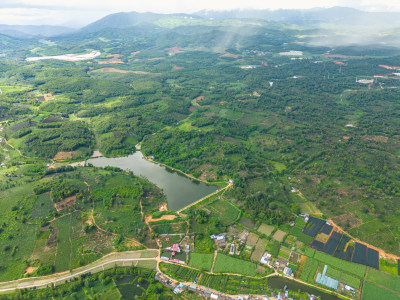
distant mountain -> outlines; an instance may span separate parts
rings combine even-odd
[[[209,19],[235,19],[239,18],[254,19],[265,19],[271,21],[275,21],[289,24],[306,25],[311,25],[330,24],[340,26],[377,26],[381,28],[392,28],[400,25],[400,13],[396,12],[368,12],[346,7],[333,7],[331,8],[317,8],[302,10],[287,10],[283,9],[277,10],[241,10],[221,11],[203,10],[196,13],[195,14],[201,17]]]
[[[172,17],[193,18],[201,18],[197,16],[185,14],[160,14],[148,12],[144,13],[132,12],[122,12],[108,15],[95,22],[84,27],[79,31],[87,33],[99,31],[106,28],[126,28],[142,24],[151,23],[155,22],[160,19]]]
[[[75,30],[67,27],[60,26],[42,25],[8,25],[0,24],[0,34],[8,35],[9,36],[19,38],[30,38],[45,37],[49,37],[71,33]]]

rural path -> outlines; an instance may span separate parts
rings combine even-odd
[[[214,254],[212,267],[210,271],[211,275],[212,274],[214,269],[217,256],[218,253],[216,249],[214,253]]]
[[[125,252],[113,253],[107,255],[95,262],[90,264],[87,266],[79,268],[71,272],[60,273],[47,276],[32,278],[27,278],[6,282],[0,283],[0,293],[7,292],[11,292],[18,289],[35,288],[42,288],[54,284],[61,283],[87,273],[94,273],[105,270],[106,267],[113,266],[118,263],[132,263],[142,261],[157,261],[159,251],[155,249],[145,250]],[[143,256],[151,256],[149,257],[141,257],[143,253],[147,253]]]
[[[197,201],[190,204],[184,207],[177,211],[178,214],[192,206],[197,204],[214,195],[224,190],[223,194],[228,188],[232,186],[232,185],[230,182],[227,186],[212,193],[202,198]],[[221,196],[223,195],[222,193]]]
[[[111,235],[117,236],[118,234],[106,230],[102,228],[96,223],[94,215],[95,208],[93,207],[95,206],[93,196],[92,198],[92,207],[91,216],[93,224],[98,230]],[[130,246],[132,247],[141,246],[145,248],[149,248],[137,240],[133,238],[127,238],[132,241],[131,242]],[[84,182],[88,189],[90,195],[91,192],[90,189],[90,185],[85,181]]]

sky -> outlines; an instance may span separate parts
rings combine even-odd
[[[21,25],[57,25],[73,27],[80,27],[88,24],[108,14],[123,11],[134,11],[143,12],[148,11],[160,13],[175,13],[179,12],[188,13],[192,13],[203,9],[214,10],[225,10],[250,8],[261,9],[304,9],[316,7],[322,7],[343,6],[356,8],[369,11],[400,11],[400,0],[394,0],[294,0],[186,0],[77,0],[0,0],[0,24]]]

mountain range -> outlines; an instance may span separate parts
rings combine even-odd
[[[381,30],[392,28],[400,27],[400,12],[368,12],[346,7],[333,7],[331,8],[318,8],[301,10],[295,9],[289,10],[285,9],[275,10],[239,10],[222,11],[204,10],[191,14],[178,13],[176,14],[161,14],[149,12],[142,13],[134,12],[123,12],[111,14],[104,17],[78,30],[66,27],[45,25],[37,26],[7,25],[0,25],[0,34],[18,38],[40,38],[51,37],[76,33],[89,33],[99,31],[108,28],[127,28],[143,24],[154,24],[163,19],[178,18],[196,20],[252,19],[270,21],[302,26],[305,27],[309,26],[328,27],[341,27],[373,30],[374,29]]]

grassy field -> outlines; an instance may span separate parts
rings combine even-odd
[[[320,252],[316,251],[314,257],[317,260],[321,261],[321,262],[335,267],[336,268],[354,275],[361,278],[364,277],[365,272],[366,268],[365,266],[353,263],[348,262]]]
[[[218,254],[214,268],[214,272],[217,273],[231,273],[247,275],[255,276],[256,274],[256,264],[227,256],[222,254]]]
[[[217,199],[210,204],[206,206],[211,212],[211,217],[217,218],[224,226],[231,225],[238,217],[240,213],[240,210],[235,206],[227,201],[221,200],[222,199]]]
[[[259,232],[268,236],[270,236],[273,231],[274,231],[275,227],[271,225],[269,225],[262,223],[257,230]]]
[[[379,299],[400,299],[400,294],[383,288],[372,283],[368,281],[365,281],[363,286],[362,295],[362,300]]]
[[[400,293],[400,277],[390,274],[382,272],[379,271],[372,268],[368,268],[366,278],[369,281],[383,286],[389,289],[397,292]]]
[[[202,270],[210,271],[212,267],[214,256],[214,254],[193,253],[192,253],[190,254],[190,258],[189,265],[191,266],[199,269]]]
[[[312,258],[308,257],[307,257],[306,261],[302,270],[300,277],[300,279],[305,281],[308,282],[312,282],[314,281],[314,277],[318,267],[319,263],[319,262]]]

